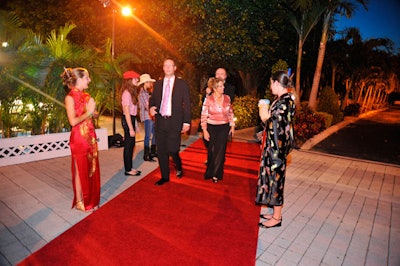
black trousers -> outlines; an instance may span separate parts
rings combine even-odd
[[[123,115],[121,120],[123,129],[124,129],[124,145],[123,156],[125,172],[128,172],[132,170],[132,165],[133,153],[135,145],[135,137],[131,137],[129,132],[129,128],[124,115]],[[136,116],[131,115],[131,119],[133,127],[135,130]]]
[[[207,167],[205,174],[205,178],[209,179],[216,176],[219,180],[223,180],[224,166],[226,151],[228,136],[230,128],[229,124],[217,125],[207,124],[207,129],[210,135],[210,138],[207,149],[208,150]]]
[[[158,161],[161,173],[161,177],[165,180],[169,180],[170,173],[169,164],[169,156],[171,156],[175,164],[176,170],[182,170],[182,163],[181,159],[179,155],[181,139],[181,129],[175,129],[170,126],[170,118],[165,119],[161,117],[157,117],[156,124],[156,131],[155,138],[156,136],[157,149]]]

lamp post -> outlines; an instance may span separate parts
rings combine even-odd
[[[111,60],[114,61],[115,57],[115,24],[116,14],[117,10],[115,9],[114,5],[111,6],[112,10],[112,26],[111,47]],[[115,107],[116,95],[115,86],[115,82],[113,79],[112,88],[112,112],[113,124],[112,128],[113,136],[115,136],[116,132],[116,124]],[[128,7],[123,7],[122,10],[122,14],[125,16],[130,16],[132,12],[130,8]],[[104,8],[105,8],[111,5],[113,1],[111,0],[99,0],[102,4]]]
[[[116,134],[116,123],[115,108],[116,96],[115,85],[115,81],[113,78],[112,85],[112,110],[113,126],[112,131],[114,137]],[[111,60],[114,61],[115,55],[115,15],[116,11],[113,7],[112,10],[112,30],[111,49]]]

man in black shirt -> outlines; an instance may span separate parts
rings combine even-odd
[[[227,74],[226,70],[223,68],[218,68],[215,73],[215,78],[218,78],[223,80],[224,82],[224,94],[228,95],[230,97],[231,101],[231,103],[233,103],[235,96],[235,87],[232,85],[226,82]]]

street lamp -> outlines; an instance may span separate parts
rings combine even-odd
[[[114,61],[115,55],[115,19],[116,19],[115,15],[117,11],[115,7],[115,5],[112,5],[112,27],[111,48],[111,60]],[[115,136],[116,132],[116,126],[115,105],[116,95],[115,86],[115,82],[113,79],[112,90],[112,107],[113,127],[113,136]],[[122,7],[121,10],[122,15],[127,16],[131,16],[132,12],[131,8],[127,7]],[[104,8],[105,8],[111,5],[113,1],[111,0],[99,0],[102,4]]]
[[[132,15],[132,9],[129,7],[123,7],[121,11],[121,12],[124,16],[128,16]]]

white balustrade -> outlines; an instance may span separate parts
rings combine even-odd
[[[69,142],[70,132],[63,133],[56,133],[41,135],[0,139],[0,166],[3,166],[47,159],[58,157],[69,156],[70,154]],[[107,129],[101,128],[96,130],[96,134],[98,139],[98,146],[99,150],[108,150],[108,138]]]

